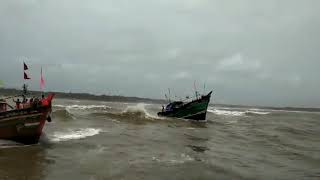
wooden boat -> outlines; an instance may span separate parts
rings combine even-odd
[[[27,86],[24,82],[23,87],[23,91],[22,95],[12,97],[8,97],[0,100],[0,139],[13,140],[21,143],[28,144],[33,144],[38,143],[40,137],[44,126],[46,121],[52,121],[50,116],[52,108],[52,100],[55,94],[49,94],[46,98],[43,94],[41,99],[35,98],[30,98],[28,102],[26,96],[28,93]],[[23,69],[24,81],[31,80],[27,73],[28,67],[23,61]],[[42,90],[44,87],[44,80],[42,74],[42,67],[41,69],[41,80],[40,85]],[[16,107],[12,107],[8,102],[11,98],[16,104]],[[18,97],[23,97],[21,102],[18,98],[16,101],[13,99]]]
[[[33,144],[38,143],[40,137],[44,126],[46,121],[51,121],[50,115],[52,106],[51,104],[54,94],[50,94],[46,97],[45,97],[38,101],[29,102],[21,103],[19,108],[14,108],[7,103],[5,99],[0,102],[0,139],[13,140],[21,143],[28,144]],[[7,107],[11,107],[10,111]]]
[[[206,115],[209,102],[211,97],[212,91],[205,95],[204,95],[190,102],[184,103],[186,102],[179,101],[175,101],[168,104],[165,108],[163,107],[162,111],[158,112],[158,116],[171,117],[188,119],[200,121],[205,121],[206,119]]]

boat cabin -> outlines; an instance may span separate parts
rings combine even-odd
[[[181,101],[176,101],[171,103],[170,103],[166,106],[165,111],[173,111],[173,110],[181,107],[181,105],[182,107],[184,103]]]

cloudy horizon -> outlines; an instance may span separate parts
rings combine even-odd
[[[320,107],[320,96],[319,69],[320,65],[318,49],[320,45],[320,13],[318,9],[320,1],[312,0],[300,1],[278,0],[264,1],[244,0],[236,1],[214,0],[170,0],[156,1],[140,0],[136,1],[120,0],[98,0],[90,1],[68,0],[1,0],[0,5],[0,77],[6,87],[20,87],[22,82],[22,61],[28,63],[32,79],[30,83],[31,89],[39,90],[40,66],[43,66],[46,82],[46,91],[85,92],[97,94],[116,94],[152,98],[163,98],[169,87],[174,95],[182,97],[193,94],[193,85],[195,80],[200,93],[205,82],[207,91],[213,90],[213,103],[271,106],[289,106]]]

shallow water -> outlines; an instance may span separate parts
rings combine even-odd
[[[320,113],[274,111],[253,109],[233,109],[221,107],[210,107],[207,116],[208,122],[199,124],[177,119],[157,118],[156,112],[161,109],[161,105],[88,101],[82,101],[58,99],[54,103],[53,122],[46,124],[43,137],[38,145],[26,146],[10,141],[0,141],[0,179],[76,179],[80,180],[125,179],[218,179],[320,179]]]

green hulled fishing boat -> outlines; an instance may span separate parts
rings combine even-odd
[[[158,116],[181,118],[195,120],[202,121],[206,120],[206,115],[209,102],[211,97],[212,91],[207,94],[208,95],[203,95],[199,97],[197,95],[196,99],[191,101],[192,102],[175,101],[170,103],[164,107],[163,108],[161,112],[158,112]]]

